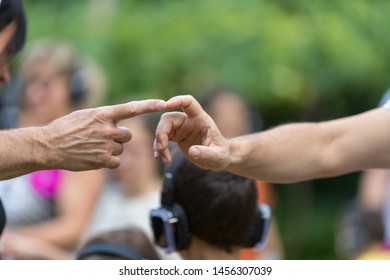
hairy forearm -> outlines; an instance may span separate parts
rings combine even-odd
[[[33,128],[25,128],[12,130],[0,131],[0,156],[1,160],[0,167],[0,180],[8,179],[14,177],[29,173],[46,167],[45,164],[47,156],[45,152],[45,148],[43,132],[42,128],[35,127]]]

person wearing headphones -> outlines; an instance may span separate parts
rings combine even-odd
[[[202,169],[177,153],[172,162],[168,167],[164,177],[164,184],[161,197],[161,208],[152,210],[150,214],[152,227],[156,244],[163,248],[167,253],[175,251],[179,252],[184,259],[196,260],[203,259],[239,259],[240,248],[263,248],[269,228],[271,213],[269,206],[265,204],[257,205],[257,190],[255,181],[227,172],[218,172]]]
[[[62,170],[46,170],[35,172],[5,181],[0,181],[0,194],[7,216],[7,228],[0,244],[0,255],[9,259],[34,259],[38,258],[55,259],[62,256],[51,253],[59,251],[48,250],[44,248],[55,248],[71,251],[75,249],[93,211],[96,199],[99,195],[105,180],[103,170],[95,170],[79,172],[74,172]],[[102,101],[105,89],[103,75],[98,67],[92,60],[78,54],[69,43],[47,40],[41,40],[31,45],[21,58],[21,67],[18,75],[21,89],[19,127],[45,125],[58,118],[75,110],[99,105]],[[39,250],[34,249],[43,243],[48,243]]]
[[[167,109],[182,108],[184,112],[170,112],[163,114],[156,131],[156,138],[154,144],[154,154],[156,158],[161,158],[166,162],[170,162],[172,157],[168,147],[169,140],[177,142],[182,151],[186,156],[200,167],[213,170],[224,170],[247,177],[255,179],[262,179],[269,182],[282,183],[296,182],[315,178],[336,176],[350,172],[371,168],[390,168],[390,128],[390,102],[381,107],[354,116],[317,123],[300,123],[283,125],[267,131],[229,139],[223,137],[212,119],[192,96],[174,96],[166,104]]]
[[[79,260],[159,260],[161,259],[146,234],[140,229],[134,226],[124,227],[124,228],[102,233],[88,240],[76,253],[76,259]]]
[[[131,131],[117,126],[117,122],[144,113],[160,111],[165,108],[165,102],[161,100],[144,100],[115,105],[76,111],[58,119],[44,126],[29,127],[4,131],[0,131],[0,156],[1,160],[0,167],[0,180],[8,179],[39,170],[52,169],[62,169],[74,171],[79,171],[103,168],[117,168],[121,162],[119,156],[122,152],[124,143],[131,139]],[[26,20],[21,0],[0,0],[0,84],[7,83],[10,79],[8,64],[9,60],[24,47],[26,32]],[[3,207],[0,201],[0,236],[5,224],[5,216]]]

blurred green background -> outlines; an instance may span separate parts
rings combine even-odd
[[[380,97],[390,84],[390,37],[387,30],[390,25],[390,1],[379,1],[358,0],[353,1],[227,0],[85,0],[27,0],[25,4],[29,20],[28,43],[45,36],[73,42],[79,50],[93,57],[102,65],[109,83],[108,104],[128,99],[154,97],[166,98],[187,92],[200,98],[202,91],[216,85],[232,86],[245,96],[255,110],[262,113],[267,127],[294,121],[319,121],[354,114],[375,107]],[[337,178],[277,187],[278,203],[276,211],[288,259],[332,259],[337,257],[334,251],[333,238],[335,220],[343,204],[355,194],[358,177],[354,174]]]

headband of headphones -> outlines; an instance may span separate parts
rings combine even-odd
[[[183,158],[183,155],[178,151],[172,153],[172,161],[167,168],[167,169],[164,174],[163,189],[162,188],[161,201],[161,205],[164,207],[172,207],[175,202],[174,194],[175,186],[175,176],[177,169],[181,163]]]
[[[80,251],[77,255],[77,260],[82,260],[87,258],[93,255],[109,255],[109,256],[122,258],[126,260],[143,260],[148,259],[136,250],[116,243],[99,242],[101,243],[96,243],[89,245],[85,248]]]

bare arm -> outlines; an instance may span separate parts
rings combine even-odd
[[[231,162],[227,170],[246,176],[255,178],[260,177],[266,180],[281,183],[304,180],[322,177],[329,177],[369,168],[384,168],[390,166],[390,128],[390,112],[383,109],[376,109],[354,116],[321,123],[307,123],[286,125],[261,133],[234,139],[230,141],[231,147]]]
[[[104,182],[104,173],[100,170],[94,170],[82,172],[65,172],[64,181],[56,200],[58,214],[55,218],[35,225],[23,227],[16,229],[17,233],[41,239],[54,245],[71,248],[77,244],[86,225],[89,221],[90,216],[94,209],[95,202],[99,194]]]
[[[364,171],[361,176],[359,181],[357,197],[358,202],[362,209],[366,211],[381,213],[386,202],[387,194],[387,188],[389,183],[390,173],[389,169],[372,169]]]
[[[159,111],[165,108],[165,102],[158,100],[147,100],[143,101],[135,101],[124,104],[77,111],[61,118],[44,127],[26,128],[0,132],[0,180],[18,176],[41,169],[63,169],[75,171],[98,169],[103,167],[114,168],[120,165],[119,155],[123,152],[123,144],[131,139],[131,133],[128,129],[116,126],[118,121],[142,114]]]
[[[6,230],[2,238],[2,242],[0,242],[0,255],[5,259],[25,259],[29,260],[34,259],[44,259],[61,260],[72,259],[72,255],[65,250],[57,246],[51,244],[43,240],[31,237]]]
[[[60,191],[56,200],[57,211],[58,213],[56,217],[45,222],[30,226],[15,229],[17,233],[23,235],[47,242],[52,245],[64,248],[71,248],[77,245],[82,234],[86,226],[89,222],[90,216],[94,209],[95,202],[99,195],[104,183],[104,173],[100,170],[82,172],[66,172],[64,178]]]
[[[167,109],[181,107],[185,113],[177,112],[164,114],[161,119],[156,132],[155,151],[155,156],[170,161],[171,155],[168,149],[168,139],[177,142],[184,153],[200,167],[215,170],[227,170],[247,177],[263,179],[272,182],[279,182],[283,183],[337,175],[362,169],[390,167],[390,112],[383,109],[372,110],[365,113],[350,117],[321,123],[306,123],[285,125],[265,132],[236,138],[229,140],[223,138],[212,119],[204,112],[197,101],[192,96],[177,96],[167,102]]]
[[[23,259],[33,259],[37,258],[50,259],[67,259],[71,258],[69,251],[77,245],[94,208],[94,204],[100,192],[104,179],[103,171],[99,170],[82,172],[66,172],[58,195],[56,199],[56,204],[58,213],[56,217],[47,221],[38,224],[6,230],[4,235],[0,244],[0,255],[4,255],[8,258]]]
[[[42,133],[41,128],[21,128],[23,129],[18,129],[6,131],[0,131],[0,157],[1,161],[0,166],[0,179],[7,179],[29,173],[37,170],[44,166],[44,152],[41,140],[43,136]]]

